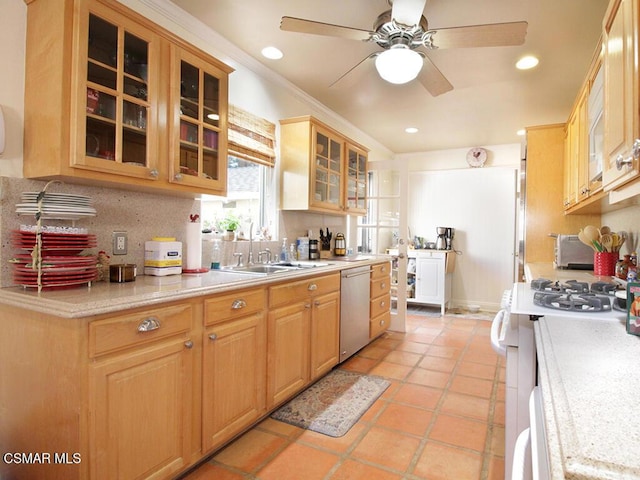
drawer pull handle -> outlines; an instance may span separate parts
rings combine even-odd
[[[247,304],[245,300],[243,299],[238,299],[233,301],[231,308],[235,310],[241,309],[247,306]]]
[[[386,271],[386,267],[382,266],[384,267],[381,267],[381,273],[385,273]]]
[[[137,328],[138,332],[147,332],[159,329],[160,327],[160,321],[155,317],[150,317],[145,319],[139,324]]]
[[[185,342],[184,345],[187,349],[192,349],[194,345],[193,342],[194,341],[189,340]]]
[[[208,336],[210,340],[214,341],[215,340],[217,339],[217,334],[213,333]]]
[[[380,321],[380,326],[384,326],[385,325],[385,321],[383,320]]]
[[[386,303],[385,301],[381,301],[380,304],[381,307],[385,307]]]
[[[386,288],[386,284],[385,282],[381,282],[380,287],[381,289],[385,289]]]
[[[317,284],[313,283],[312,283],[308,285],[308,291],[314,291],[318,289]]]
[[[307,304],[304,305],[304,308],[307,309],[311,308],[311,305],[307,303]]]

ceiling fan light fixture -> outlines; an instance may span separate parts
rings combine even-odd
[[[420,54],[404,45],[397,45],[379,54],[375,60],[375,66],[380,76],[386,81],[395,84],[404,84],[416,78],[420,71],[423,65],[423,59]]]

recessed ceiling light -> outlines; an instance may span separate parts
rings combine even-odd
[[[407,127],[405,130],[405,132],[411,134],[419,132],[417,131],[419,130],[415,127]]]
[[[283,54],[282,51],[277,48],[272,46],[268,46],[268,47],[263,48],[261,52],[263,56],[269,59],[277,60],[283,58]]]
[[[520,59],[516,64],[516,68],[523,70],[530,69],[538,65],[539,61],[537,57],[533,56],[525,56]]]
[[[516,134],[519,136],[524,136],[526,134],[526,130],[525,129],[521,129],[516,132]]]

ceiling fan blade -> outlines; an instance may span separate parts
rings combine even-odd
[[[353,40],[368,41],[371,39],[372,32],[365,30],[330,24],[297,18],[284,16],[282,17],[280,26],[281,30],[319,35],[344,38]]]
[[[421,18],[426,4],[426,0],[393,0],[392,7],[392,19],[396,22],[410,27],[419,24]]]
[[[435,30],[432,38],[434,46],[438,48],[457,48],[480,47],[505,46],[512,46],[524,44],[528,23],[524,21],[516,22],[480,25],[447,28]]]
[[[421,84],[429,91],[432,96],[437,96],[452,90],[454,88],[447,79],[429,58],[425,54],[424,59],[424,63],[418,78]]]
[[[374,52],[363,59],[354,66],[331,84],[328,88],[338,87],[342,88],[346,88],[355,84],[362,76],[365,72],[366,68],[362,68],[367,65],[367,61],[374,58],[382,52]]]

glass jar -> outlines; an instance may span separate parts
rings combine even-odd
[[[624,255],[624,258],[619,260],[616,265],[615,273],[616,277],[622,279],[626,281],[629,268],[631,264],[631,255]]]

